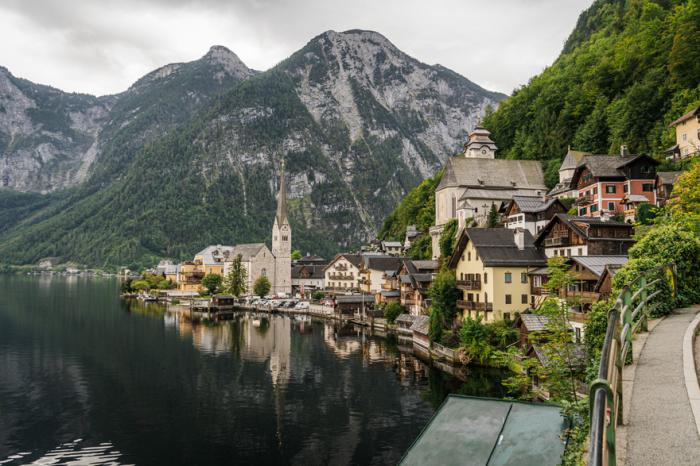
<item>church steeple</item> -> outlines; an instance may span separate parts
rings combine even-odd
[[[280,174],[280,182],[277,203],[276,220],[279,226],[284,223],[288,223],[287,214],[287,195],[286,190],[285,171],[285,167],[284,160],[282,160]]]

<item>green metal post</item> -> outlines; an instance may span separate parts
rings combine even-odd
[[[626,286],[623,292],[623,327],[628,326],[628,331],[625,338],[629,344],[629,351],[628,353],[629,357],[628,359],[630,363],[633,361],[632,350],[632,316],[631,318],[632,311],[632,307],[631,298],[632,294],[630,288]],[[622,361],[623,366],[628,361]],[[622,341],[621,344],[625,344]]]
[[[644,304],[641,311],[641,321],[640,326],[642,331],[646,332],[648,331],[647,320],[648,313],[647,304],[647,300],[648,292],[646,287],[647,281],[645,276],[642,276],[640,280],[641,294],[641,300]]]

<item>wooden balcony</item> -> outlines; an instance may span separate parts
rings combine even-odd
[[[549,289],[542,286],[531,286],[531,294],[537,296],[545,296],[549,295],[550,291]]]
[[[574,300],[578,301],[581,303],[591,304],[599,301],[600,297],[600,293],[595,292],[591,291],[574,291],[560,290],[559,294],[560,298]]]
[[[383,283],[381,287],[383,291],[384,290],[388,290],[386,291],[393,290],[398,290],[398,288],[397,284],[393,283]]]
[[[575,203],[578,205],[584,204],[588,204],[593,202],[592,196],[590,195],[583,195],[585,196],[580,196],[576,199]]]
[[[355,277],[350,275],[330,274],[328,279],[331,280],[353,280],[356,278]]]
[[[457,300],[457,308],[465,310],[476,310],[493,311],[493,303],[473,302],[469,301]]]
[[[481,281],[479,280],[458,280],[457,279],[456,284],[459,289],[466,290],[481,290]]]
[[[545,238],[545,247],[547,247],[568,246],[570,242],[568,236],[560,236],[562,237],[557,237]]]
[[[422,303],[420,301],[413,298],[403,298],[402,296],[401,300],[401,304],[406,306],[406,305],[410,306],[419,305]]]
[[[339,271],[347,271],[348,269],[349,268],[345,265],[338,264],[334,266],[333,269]]]
[[[580,323],[584,324],[588,322],[589,318],[588,314],[584,313],[569,311],[568,316],[569,320],[573,322]]]

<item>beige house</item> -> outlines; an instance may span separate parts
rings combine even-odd
[[[672,159],[683,159],[700,153],[700,106],[698,106],[670,124],[671,127],[675,127],[676,133],[676,144],[667,150],[667,158]]]
[[[334,257],[324,270],[324,282],[326,290],[337,292],[349,292],[359,290],[360,268],[362,257],[358,254],[339,254]]]
[[[380,292],[385,281],[386,275],[391,272],[396,271],[402,264],[404,258],[391,255],[362,254],[359,269],[359,287],[361,292],[374,294]]]
[[[452,219],[457,218],[460,229],[465,227],[472,217],[479,223],[485,222],[492,205],[499,208],[504,201],[508,201],[516,195],[527,196],[543,196],[547,191],[540,161],[495,159],[496,145],[489,138],[490,133],[483,128],[477,127],[470,135],[462,155],[448,159],[441,181],[436,189],[435,198],[435,224],[431,229],[433,260],[439,257],[439,239],[445,224]]]
[[[464,295],[457,305],[464,318],[482,316],[485,321],[514,320],[516,315],[528,309],[531,298],[531,293],[528,272],[546,265],[546,257],[543,252],[535,247],[533,238],[529,231],[522,229],[513,230],[502,228],[467,228],[460,233],[455,251],[450,259],[449,265],[456,273],[457,285]]]

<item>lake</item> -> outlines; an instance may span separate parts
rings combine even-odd
[[[244,312],[225,323],[193,325],[159,305],[120,300],[118,280],[101,278],[0,275],[0,464],[149,465],[288,464],[396,464],[449,392],[483,396],[503,396],[499,371],[471,368],[456,378],[415,359],[396,339],[377,336],[365,329],[323,321]]]

